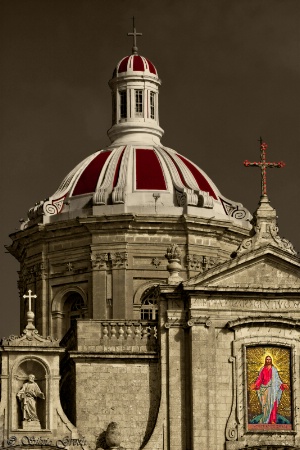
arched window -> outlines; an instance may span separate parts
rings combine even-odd
[[[144,320],[158,320],[158,312],[157,295],[157,291],[156,287],[153,287],[153,286],[148,289],[147,289],[142,297],[141,302],[141,319]]]
[[[65,325],[65,332],[75,323],[76,323],[76,319],[84,318],[87,309],[84,301],[80,294],[76,292],[70,292],[67,296],[64,303]]]

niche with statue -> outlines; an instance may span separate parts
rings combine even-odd
[[[36,358],[27,358],[19,364],[14,373],[12,383],[12,402],[13,406],[12,411],[12,424],[14,429],[21,429],[29,431],[36,431],[48,428],[47,419],[48,415],[47,411],[48,397],[47,381],[48,379],[46,366],[42,361]]]

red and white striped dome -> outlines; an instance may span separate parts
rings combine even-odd
[[[223,197],[211,179],[198,167],[192,162],[172,149],[159,145],[128,145],[111,146],[93,154],[76,166],[65,178],[55,193],[46,201],[31,209],[29,215],[30,219],[43,215],[45,222],[55,220],[64,220],[71,217],[108,214],[127,212],[136,213],[180,215],[184,213],[189,213],[200,217],[231,218],[243,220],[249,220],[250,214],[241,204],[233,202]]]
[[[244,226],[249,226],[250,213],[240,205],[223,197],[211,179],[195,164],[177,152],[162,145],[160,140],[164,132],[159,125],[158,91],[160,83],[155,66],[150,61],[136,53],[137,49],[133,47],[134,54],[125,57],[117,65],[112,79],[109,83],[112,91],[113,105],[112,126],[108,133],[112,143],[110,147],[99,151],[88,157],[74,168],[65,178],[55,193],[48,199],[37,204],[28,211],[29,220],[22,225],[23,228],[42,219],[44,223],[76,217],[80,217],[127,213],[142,214],[180,215],[185,214],[206,218],[241,220]]]
[[[154,65],[151,61],[144,57],[137,54],[132,54],[132,55],[124,57],[117,65],[112,77],[118,76],[116,77],[127,75],[131,75],[135,73],[152,76],[158,77],[157,71]]]

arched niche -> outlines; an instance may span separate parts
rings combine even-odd
[[[52,304],[52,335],[60,339],[62,338],[78,318],[85,318],[87,314],[87,300],[85,292],[77,286],[69,286],[58,292],[54,298]]]
[[[49,372],[48,368],[42,360],[32,357],[28,357],[19,362],[14,368],[12,373],[11,382],[12,383],[11,388],[12,395],[11,400],[11,415],[12,429],[25,429],[30,431],[30,422],[24,424],[22,407],[21,402],[18,398],[18,394],[24,385],[29,379],[29,375],[33,374],[35,378],[34,381],[38,386],[40,390],[44,395],[45,399],[38,397],[36,399],[36,411],[40,424],[41,429],[49,429],[49,406],[48,408],[49,400],[49,389],[48,384],[49,376]]]

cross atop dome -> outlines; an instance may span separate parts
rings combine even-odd
[[[261,170],[261,198],[265,197],[266,199],[267,197],[267,176],[266,169],[269,168],[282,168],[286,165],[283,161],[275,162],[266,162],[266,151],[268,147],[268,145],[264,142],[263,141],[261,136],[259,140],[260,144],[260,161],[258,162],[251,162],[247,160],[244,161],[244,165],[247,167],[251,166],[254,167],[259,167]]]
[[[293,247],[292,243],[286,239],[279,236],[278,232],[276,211],[270,204],[267,194],[267,187],[266,168],[282,168],[286,165],[283,161],[275,162],[266,162],[266,152],[268,145],[260,137],[260,162],[243,161],[245,166],[259,167],[261,170],[261,195],[258,207],[254,214],[252,222],[253,225],[252,236],[243,240],[236,252],[233,252],[231,256],[234,258],[238,255],[250,252],[257,249],[271,245],[293,255],[297,254]]]
[[[127,33],[128,36],[133,36],[133,41],[132,54],[134,55],[138,54],[138,50],[136,38],[138,37],[136,36],[142,36],[142,33],[140,33],[136,32],[135,23],[135,19],[134,17],[132,18],[133,24],[133,32],[131,33]]]

